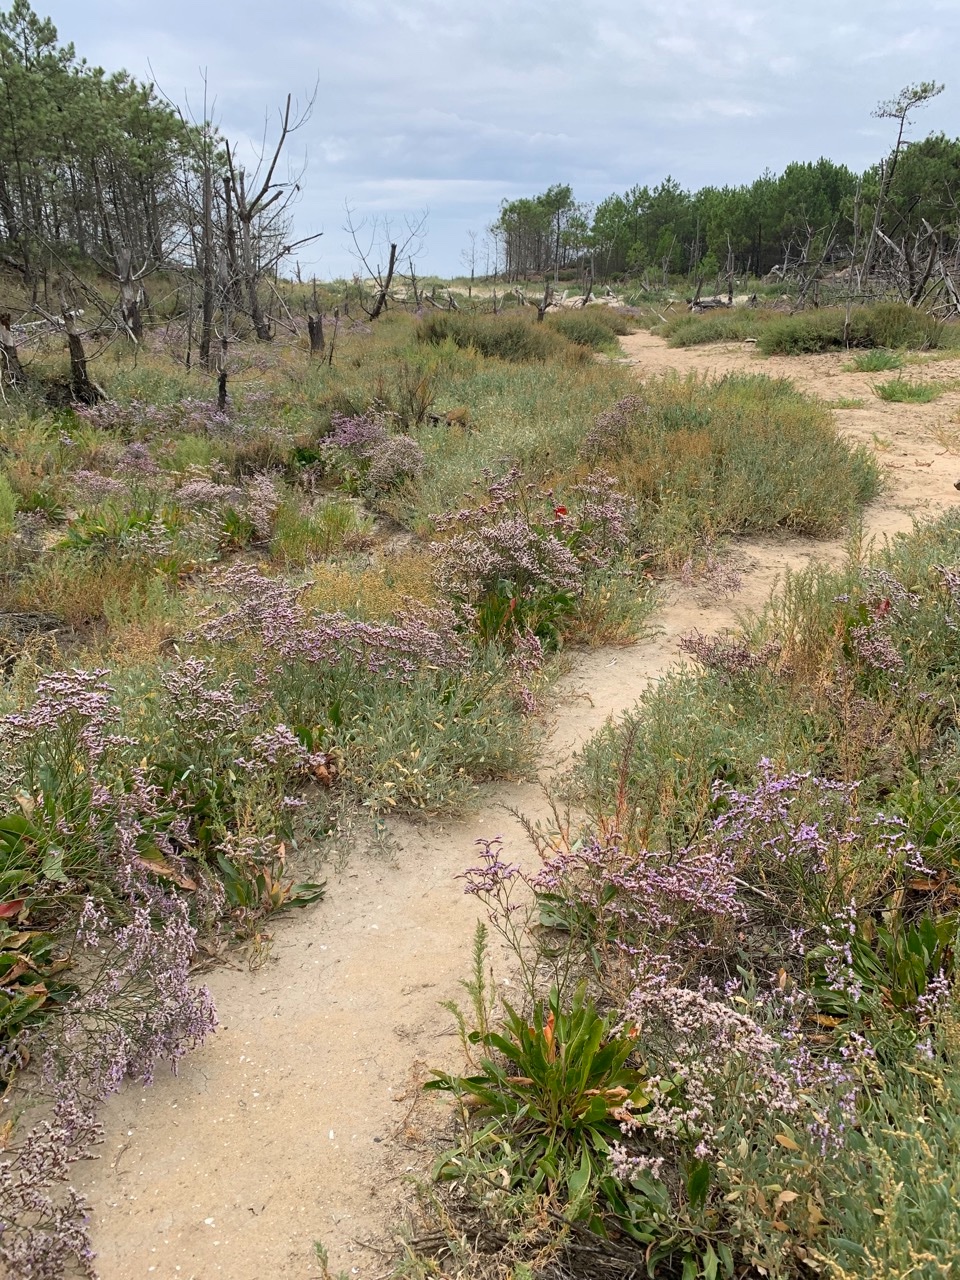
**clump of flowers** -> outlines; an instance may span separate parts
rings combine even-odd
[[[129,1076],[147,1083],[162,1060],[173,1066],[213,1030],[216,1020],[209,993],[189,980],[197,935],[178,885],[188,883],[200,898],[199,886],[188,878],[180,851],[190,843],[185,823],[166,809],[167,799],[126,756],[136,744],[116,733],[116,715],[104,671],[71,670],[40,679],[32,706],[0,719],[0,738],[6,748],[7,767],[1,786],[8,804],[16,801],[31,871],[24,903],[36,922],[61,918],[81,898],[73,930],[74,993],[51,1016],[4,1049],[11,1062],[29,1049],[40,1064],[41,1090],[55,1099],[52,1115],[29,1128],[0,1161],[0,1259],[13,1274],[42,1279],[61,1275],[70,1263],[93,1276],[84,1202],[71,1190],[59,1191],[73,1162],[88,1155],[99,1134],[94,1108]],[[5,863],[8,880],[19,872],[16,846]]]
[[[559,642],[564,618],[573,613],[591,572],[607,569],[627,552],[632,539],[635,504],[618,489],[614,478],[597,471],[570,490],[567,502],[559,502],[554,492],[524,482],[516,467],[497,480],[488,480],[484,501],[437,519],[434,526],[447,537],[432,544],[437,585],[442,593],[473,612],[482,635],[510,642],[529,631],[550,647]]]
[[[372,409],[365,414],[356,416],[332,415],[332,432],[323,440],[323,447],[334,466],[350,481],[375,493],[383,493],[405,480],[415,480],[423,473],[425,460],[421,446],[411,436],[390,433],[387,416],[382,410]]]
[[[425,465],[424,453],[418,442],[408,435],[396,435],[389,437],[371,449],[368,460],[367,483],[377,493],[386,492],[406,480],[416,480],[422,475]]]
[[[685,587],[693,587],[699,579],[707,589],[722,598],[736,595],[742,588],[742,575],[719,557],[708,543],[702,560],[699,564],[692,555],[685,560],[680,570],[680,579]]]
[[[682,651],[688,653],[705,668],[717,673],[728,682],[750,675],[759,670],[770,670],[782,650],[778,641],[768,641],[756,652],[751,651],[743,641],[718,635],[707,636],[697,630],[681,637],[679,646]]]
[[[97,503],[113,499],[125,498],[129,496],[129,487],[124,481],[116,477],[103,475],[97,472],[81,469],[69,474],[68,481],[73,491],[75,500],[81,503]]]
[[[455,616],[451,611],[423,610],[401,614],[393,624],[368,622],[336,614],[309,613],[302,605],[302,597],[311,584],[294,587],[278,580],[266,578],[251,566],[235,565],[217,581],[217,589],[232,605],[226,611],[210,608],[196,635],[211,643],[234,643],[243,638],[255,638],[265,655],[281,665],[296,660],[328,667],[343,664],[354,665],[370,673],[407,684],[417,671],[429,666],[442,670],[463,670],[470,664],[469,651],[455,630]]]
[[[636,416],[645,409],[646,403],[641,395],[635,394],[621,398],[610,408],[600,413],[584,439],[581,451],[586,458],[591,460],[618,455],[625,449]]]

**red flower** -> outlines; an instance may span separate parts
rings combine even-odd
[[[565,517],[568,513],[567,507],[559,505],[554,508],[554,513],[557,518]]]

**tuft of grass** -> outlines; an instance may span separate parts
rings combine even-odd
[[[315,560],[355,551],[371,538],[373,520],[361,512],[355,503],[331,497],[321,501],[311,510],[305,511],[292,493],[288,493],[276,512],[270,547],[271,558],[286,567],[301,567]]]
[[[685,313],[670,319],[658,330],[671,347],[682,347],[717,342],[738,342],[758,338],[767,326],[781,317],[781,313],[767,309],[735,308],[730,310],[719,310],[700,315]]]
[[[862,398],[852,397],[838,397],[837,399],[829,403],[829,407],[836,409],[845,409],[852,410],[864,408],[865,402]]]
[[[858,352],[849,363],[843,366],[844,370],[850,372],[879,372],[901,368],[903,364],[903,357],[896,353],[880,348],[876,348]]]
[[[5,474],[0,471],[0,539],[6,539],[11,537],[15,529],[16,496]]]
[[[898,377],[887,382],[873,385],[873,390],[880,399],[888,402],[925,404],[937,400],[943,393],[946,387],[936,382],[922,382]]]
[[[591,438],[597,451],[592,456],[619,477],[623,487],[637,498],[649,542],[668,565],[677,565],[701,543],[732,533],[788,529],[818,537],[836,533],[856,508],[873,498],[879,490],[879,474],[874,460],[863,448],[852,448],[840,439],[828,409],[787,382],[760,375],[734,375],[716,382],[672,376],[647,381],[614,431],[598,426]]]
[[[457,347],[474,350],[484,356],[511,362],[541,362],[565,356],[572,359],[584,359],[583,341],[570,342],[557,325],[537,324],[535,320],[515,311],[495,316],[452,312],[436,313],[426,317],[420,323],[418,337],[422,343],[436,345],[451,342]],[[585,327],[580,330],[582,339]]]
[[[591,312],[580,310],[563,310],[549,313],[545,322],[552,330],[563,335],[567,340],[578,346],[601,352],[609,353],[617,350],[616,336],[613,329],[601,321]]]

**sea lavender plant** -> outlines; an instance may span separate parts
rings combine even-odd
[[[294,660],[326,666],[348,664],[387,678],[408,682],[416,671],[426,667],[461,670],[469,663],[469,652],[454,630],[454,616],[450,611],[409,613],[399,616],[395,624],[365,622],[338,614],[308,614],[300,601],[309,584],[296,588],[274,579],[267,579],[250,566],[234,566],[218,580],[217,587],[234,606],[224,613],[209,609],[196,636],[213,643],[234,643],[243,637],[255,638],[269,658],[282,665]]]
[[[371,489],[378,493],[386,492],[405,480],[416,480],[422,475],[425,465],[424,452],[418,442],[408,435],[393,435],[373,446],[368,455],[369,464],[366,479]]]
[[[585,458],[592,460],[602,457],[616,457],[625,449],[636,416],[645,410],[646,403],[641,395],[635,394],[621,398],[610,408],[600,413],[584,439],[581,451]]]
[[[679,649],[689,654],[705,668],[716,673],[726,682],[732,682],[762,670],[773,670],[773,664],[781,651],[781,645],[775,640],[768,641],[755,654],[742,640],[719,635],[707,636],[697,630],[680,637]]]

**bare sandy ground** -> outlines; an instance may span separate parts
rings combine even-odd
[[[329,1249],[331,1269],[370,1280],[388,1274],[393,1228],[414,1177],[429,1168],[429,1134],[443,1118],[442,1104],[424,1101],[417,1087],[428,1067],[459,1067],[458,1043],[441,1001],[459,996],[458,981],[467,974],[476,907],[456,878],[474,859],[474,840],[503,833],[514,860],[533,856],[509,808],[519,808],[535,819],[547,816],[541,790],[534,781],[490,789],[476,815],[460,823],[393,823],[390,854],[355,858],[331,881],[327,901],[278,925],[271,955],[261,968],[219,967],[207,977],[217,1002],[222,1026],[207,1046],[184,1062],[178,1079],[163,1075],[151,1089],[128,1088],[106,1108],[107,1139],[98,1160],[77,1169],[77,1183],[93,1204],[94,1237],[102,1280],[161,1277],[165,1280],[264,1280],[320,1274],[312,1245],[319,1240]],[[836,411],[843,435],[874,448],[888,470],[888,492],[866,513],[865,531],[875,538],[909,528],[912,520],[956,505],[960,458],[945,448],[957,427],[960,389],[924,406],[889,405],[872,394],[875,376],[843,373],[840,355],[763,361],[746,345],[672,351],[660,340],[642,332],[623,340],[624,355],[642,376],[670,369],[712,374],[749,369],[787,377],[828,401],[857,396],[867,407]],[[738,542],[733,554],[745,580],[740,594],[726,604],[702,588],[672,586],[656,619],[657,634],[632,648],[590,652],[579,657],[561,688],[542,766],[543,777],[676,661],[678,637],[696,627],[707,632],[731,625],[739,612],[761,607],[779,574],[816,558],[841,559],[843,544],[771,538]],[[960,376],[960,360],[922,371],[941,380]]]

